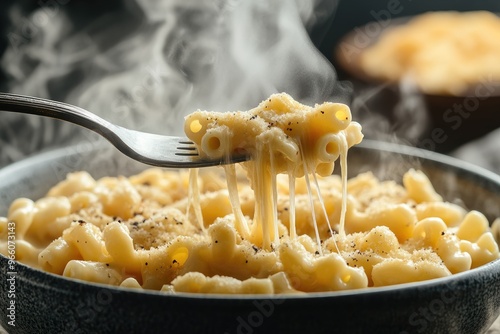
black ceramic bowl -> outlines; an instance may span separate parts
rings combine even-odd
[[[481,333],[487,330],[500,314],[500,259],[470,271],[445,278],[389,287],[340,292],[316,293],[303,296],[237,296],[189,294],[169,295],[157,292],[125,289],[81,282],[42,272],[18,263],[8,269],[6,257],[0,256],[2,288],[0,292],[0,322],[11,333],[151,333],[155,332],[176,333],[424,333]],[[480,210],[490,218],[500,216],[500,176],[435,153],[379,142],[366,141],[349,153],[349,175],[370,170],[382,178],[398,179],[410,167],[420,168],[428,174],[438,191],[450,201],[460,199],[467,208]],[[18,196],[40,197],[69,171],[83,169],[91,172],[96,178],[105,175],[131,174],[147,167],[123,156],[107,145],[95,145],[89,144],[52,151],[9,166],[0,172],[0,215],[4,215],[9,202]],[[11,314],[15,315],[15,328],[9,325]],[[15,311],[9,310],[11,301],[15,302]],[[15,299],[7,294],[15,288]]]

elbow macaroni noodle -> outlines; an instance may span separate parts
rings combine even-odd
[[[412,169],[406,172],[401,183],[380,180],[368,171],[348,180],[343,176],[330,175],[335,161],[344,159],[348,148],[360,142],[362,137],[359,124],[352,122],[349,109],[344,105],[327,103],[313,107],[303,106],[285,94],[276,94],[249,112],[227,113],[196,112],[186,118],[186,133],[200,148],[202,154],[213,156],[244,152],[253,158],[243,164],[185,172],[151,168],[130,177],[107,177],[96,180],[85,171],[75,172],[49,190],[47,196],[35,201],[22,197],[13,202],[6,217],[0,219],[0,252],[7,255],[6,232],[8,222],[15,222],[17,235],[16,259],[33,267],[75,279],[136,289],[153,289],[168,292],[251,294],[284,294],[355,289],[391,285],[443,277],[475,268],[500,257],[498,242],[500,224],[498,220],[490,226],[484,215],[476,211],[467,211],[455,204],[444,202],[423,172]]]

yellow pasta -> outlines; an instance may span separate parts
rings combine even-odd
[[[119,271],[115,269],[108,267],[105,263],[87,261],[71,260],[66,266],[64,271],[63,276],[86,281],[111,285],[118,285],[118,283],[122,281],[122,277]]]
[[[347,180],[345,173],[347,150],[362,139],[360,124],[352,122],[349,108],[343,104],[327,103],[311,107],[302,105],[285,94],[276,94],[248,112],[225,113],[197,112],[186,119],[186,132],[206,155],[215,156],[237,153],[251,154],[253,159],[240,165],[187,171],[178,171],[150,168],[135,175],[95,178],[85,172],[75,172],[49,190],[46,196],[35,201],[23,197],[14,201],[5,217],[0,217],[0,253],[10,256],[9,225],[16,228],[16,259],[45,271],[71,278],[134,289],[153,289],[167,293],[284,294],[356,289],[406,283],[442,277],[476,268],[500,257],[498,243],[499,219],[490,227],[485,215],[444,201],[423,171],[409,169],[400,180],[381,181],[368,171]],[[337,161],[341,162],[341,176],[330,175]]]
[[[463,208],[455,204],[446,202],[438,202],[435,201],[431,202],[426,202],[418,204],[415,209],[418,219],[420,220],[431,217],[438,217],[442,219],[447,225],[451,227],[456,226],[461,222],[466,212]]]
[[[460,239],[469,241],[474,242],[478,240],[483,234],[489,231],[489,224],[487,218],[483,214],[475,210],[468,213],[464,218],[459,227],[457,231],[457,235]]]
[[[130,272],[138,272],[141,268],[140,258],[137,252],[134,248],[133,241],[129,234],[128,227],[115,221],[106,226],[102,232],[102,236],[104,240],[106,249],[112,259],[111,263]]]
[[[412,199],[417,203],[428,202],[442,202],[442,197],[436,193],[432,185],[428,179],[421,171],[417,171],[410,169],[404,176],[403,183],[408,192],[408,196]]]
[[[445,277],[451,274],[449,270],[443,265],[439,263],[439,257],[429,257],[422,260],[414,261],[410,259],[390,259],[382,262],[374,266],[372,270],[372,275],[374,282],[374,286],[382,286],[406,283],[415,282],[437,278]]]
[[[11,205],[9,209],[8,215],[12,220],[16,222],[16,234],[18,238],[23,238],[26,232],[31,225],[33,221],[33,217],[35,213],[35,205],[33,201],[29,199],[25,198],[19,198],[14,201]]]
[[[184,128],[187,136],[199,145],[201,153],[211,157],[221,157],[229,153],[239,154],[244,153],[266,160],[271,158],[258,153],[264,150],[272,155],[274,159],[274,167],[279,173],[288,171],[293,167],[294,175],[303,175],[302,158],[306,161],[311,172],[315,171],[319,162],[329,162],[332,166],[337,157],[334,153],[340,151],[338,146],[343,134],[349,147],[359,143],[362,137],[361,128],[358,123],[351,121],[351,114],[349,108],[343,104],[329,102],[312,107],[301,104],[286,94],[275,94],[255,108],[246,112],[221,113],[217,112],[199,111],[190,114],[186,119]],[[325,175],[331,174],[330,170]]]
[[[68,242],[61,237],[52,242],[44,249],[38,254],[38,259],[37,264],[44,270],[53,273],[61,275],[69,261],[74,260],[81,260],[82,257],[77,247],[73,244]]]
[[[82,220],[78,221],[73,223],[71,227],[66,230],[63,235],[63,239],[77,249],[84,261],[107,262],[110,260],[110,256],[106,248],[102,231],[95,225]]]
[[[26,233],[30,235],[32,242],[37,245],[40,244],[45,244],[60,236],[66,228],[68,228],[72,221],[67,218],[71,212],[71,203],[67,197],[46,197],[37,201],[33,210],[33,216],[31,224]]]
[[[50,196],[69,196],[76,193],[79,193],[85,190],[89,190],[95,188],[95,181],[89,173],[82,171],[80,172],[69,173],[64,181],[61,182],[50,190],[47,195]]]
[[[211,293],[252,294],[273,294],[274,292],[273,282],[269,279],[265,279],[249,278],[243,281],[232,278],[223,278],[215,276],[213,277],[208,277],[200,273],[192,272],[177,278],[172,283],[173,287],[175,291],[184,292]]]

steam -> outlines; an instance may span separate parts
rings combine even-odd
[[[366,137],[379,140],[413,146],[417,145],[424,135],[426,134],[431,123],[423,96],[414,82],[409,76],[401,80],[398,86],[391,86],[391,84],[370,85],[358,88],[351,103],[351,109],[356,116],[356,120],[363,125],[363,131]]]
[[[167,134],[181,134],[184,115],[199,109],[225,111],[241,110],[253,107],[273,93],[285,91],[304,103],[317,103],[340,98],[334,69],[312,44],[307,30],[334,14],[337,1],[320,0],[270,1],[259,0],[253,1],[224,0],[208,2],[190,0],[165,1],[143,0],[126,1],[124,8],[81,26],[75,25],[64,9],[63,1],[56,2],[59,6],[42,6],[32,13],[10,36],[11,42],[1,61],[2,66],[10,77],[9,88],[12,92],[60,100],[83,107],[115,123],[139,130]],[[69,134],[78,140],[78,131],[64,123],[50,126],[50,133],[36,139],[43,147],[70,142]],[[28,132],[37,133],[54,123],[51,119],[30,118]],[[10,119],[2,116],[0,131],[25,115],[9,114]],[[1,145],[22,144],[18,141],[0,137]],[[20,14],[15,7],[10,14],[12,21]],[[33,27],[27,37],[26,30],[31,23]]]

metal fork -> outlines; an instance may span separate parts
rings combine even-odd
[[[125,128],[114,124],[82,108],[65,103],[34,97],[14,94],[0,93],[0,110],[5,111],[31,114],[59,119],[82,126],[99,134],[105,138],[124,154],[143,163],[150,165],[169,168],[195,168],[240,162],[246,160],[247,156],[231,156],[218,159],[206,159],[199,156],[195,143],[184,137],[168,136],[142,132]]]

